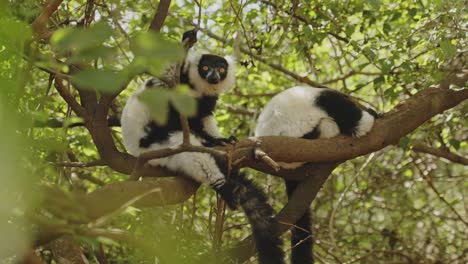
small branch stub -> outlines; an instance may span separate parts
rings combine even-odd
[[[256,146],[254,149],[254,158],[258,160],[260,160],[269,166],[277,172],[278,171],[281,169],[280,165],[270,157],[262,150],[259,148],[260,142],[261,141],[256,141]]]

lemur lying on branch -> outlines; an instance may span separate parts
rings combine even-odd
[[[255,136],[288,136],[308,139],[329,138],[342,134],[357,137],[367,134],[371,129],[377,116],[376,112],[370,109],[364,110],[345,95],[327,88],[318,88],[303,86],[297,86],[284,91],[274,96],[261,113],[258,119]],[[308,209],[291,230],[292,264],[298,264],[313,263],[312,247],[313,243],[311,227],[310,210]],[[295,181],[285,180],[288,198],[290,198],[299,183]],[[304,163],[279,163],[283,168],[292,169],[300,167]]]

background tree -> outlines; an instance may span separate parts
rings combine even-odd
[[[464,263],[468,261],[466,241],[467,220],[466,177],[466,121],[468,90],[466,1],[389,1],[385,0],[313,1],[180,1],[58,0],[42,1],[0,1],[0,116],[3,126],[0,132],[0,166],[2,170],[0,193],[0,233],[6,238],[0,244],[1,263],[39,263],[43,262],[76,263],[153,263],[155,258],[162,263],[191,263],[200,258],[215,257],[221,252],[236,261],[255,263],[254,253],[243,213],[226,210],[224,204],[207,189],[164,169],[144,166],[144,161],[164,153],[151,153],[137,160],[124,152],[117,120],[127,96],[149,75],[158,75],[166,64],[180,59],[179,40],[183,32],[194,27],[199,28],[199,43],[194,47],[217,53],[234,53],[239,61],[237,87],[223,96],[216,116],[225,135],[234,134],[242,140],[235,146],[218,149],[218,157],[237,166],[249,168],[248,172],[267,193],[278,210],[283,232],[311,205],[313,213],[316,245],[314,254],[319,263]],[[332,87],[385,114],[376,124],[371,134],[361,139],[340,138],[314,141],[279,137],[267,137],[255,142],[249,139],[262,106],[276,93],[299,83]],[[282,179],[267,174],[303,180],[291,201],[286,204]],[[159,107],[168,103],[187,105],[187,97],[182,90],[157,98]],[[275,161],[307,161],[311,164],[292,172],[275,170]],[[131,173],[148,177],[141,181],[126,181]],[[152,109],[157,118],[165,118],[163,107]],[[265,153],[264,159],[254,160],[253,149]]]

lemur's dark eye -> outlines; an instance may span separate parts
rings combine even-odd
[[[208,71],[209,67],[207,66],[203,66],[202,69],[204,71]]]
[[[224,67],[220,67],[219,70],[220,73],[225,73],[225,71],[226,71]]]

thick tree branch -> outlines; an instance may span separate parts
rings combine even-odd
[[[175,178],[149,178],[138,181],[130,181],[111,183],[79,198],[86,212],[87,216],[90,220],[94,220],[103,216],[111,213],[119,208],[128,201],[137,196],[157,188],[160,190],[154,193],[149,194],[137,201],[134,206],[142,208],[181,203],[188,199],[197,189],[199,185],[195,182],[184,177],[179,177]]]
[[[34,33],[38,38],[42,38],[46,30],[47,23],[50,17],[58,8],[63,1],[64,0],[50,0],[44,8],[41,13],[34,21],[31,26]]]
[[[160,32],[161,29],[167,16],[171,1],[172,0],[161,0],[159,3],[156,13],[150,25],[149,30],[152,31],[156,32]]]

